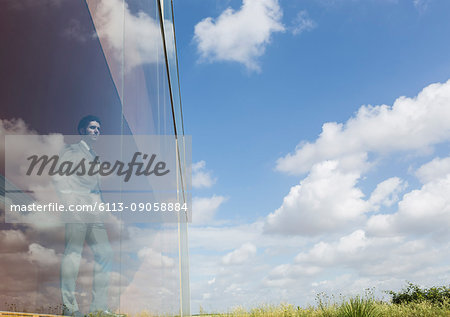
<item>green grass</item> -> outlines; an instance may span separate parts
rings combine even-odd
[[[339,303],[325,303],[321,302],[316,306],[312,306],[304,308],[287,304],[283,304],[274,306],[270,305],[265,305],[248,310],[241,307],[237,307],[226,313],[219,313],[209,314],[202,311],[202,316],[225,317],[308,317],[383,317],[398,317],[402,316],[413,317],[450,317],[450,302],[446,302],[440,305],[431,303],[426,301],[400,304],[393,304],[377,301],[371,298],[359,297],[356,297],[344,300]]]
[[[398,292],[390,291],[384,292],[392,296],[390,303],[374,299],[374,289],[366,289],[364,296],[358,296],[350,298],[344,298],[342,297],[338,300],[323,293],[317,294],[316,299],[317,305],[304,308],[287,304],[275,305],[276,306],[266,305],[247,310],[242,307],[237,307],[226,313],[211,314],[205,313],[201,307],[199,315],[219,317],[300,317],[304,316],[325,317],[396,317],[404,316],[409,317],[450,317],[450,286],[445,286],[426,288],[422,288],[414,284],[409,282],[405,288]]]

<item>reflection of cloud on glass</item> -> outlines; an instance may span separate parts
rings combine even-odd
[[[108,225],[108,233],[115,255],[121,254],[121,263],[126,265],[126,269],[117,271],[117,261],[112,271],[109,295],[109,302],[112,309],[118,308],[119,302],[121,311],[128,311],[141,312],[146,309],[152,313],[170,312],[177,307],[170,304],[177,299],[176,286],[179,281],[177,258],[175,254],[177,231],[168,227],[164,229],[138,226],[124,226],[118,223]],[[19,229],[0,230],[0,250],[7,252],[9,256],[0,257],[0,280],[0,310],[6,310],[5,302],[14,303],[32,310],[44,307],[49,307],[48,313],[60,314],[61,297],[60,290],[59,272],[64,243],[64,231],[61,227],[57,228],[39,227],[35,224],[22,224]],[[90,303],[90,290],[92,286],[92,272],[95,261],[92,254],[88,249],[81,260],[78,282],[79,295],[86,294],[78,297],[81,310],[86,312]]]
[[[0,264],[2,268],[0,275],[2,282],[0,286],[0,301],[2,309],[9,308],[5,305],[13,303],[18,307],[26,307],[30,310],[33,311],[45,305],[54,308],[58,307],[59,299],[57,285],[58,274],[54,273],[59,271],[59,254],[56,254],[54,249],[47,248],[38,243],[32,243],[20,230],[3,230],[0,234],[1,241],[5,238],[9,240],[6,246],[9,251],[8,256],[4,256],[0,257]],[[36,279],[37,273],[39,276],[39,283],[42,287],[37,293],[36,288]],[[5,244],[1,243],[2,251]],[[56,310],[51,313],[60,313]]]
[[[5,119],[0,119],[0,134],[15,134],[19,135],[30,134],[34,135],[37,134],[35,131],[29,129],[25,123],[21,118],[17,118],[19,119],[13,119],[9,120]]]
[[[28,158],[35,155],[39,157],[47,155],[53,155],[59,153],[59,151],[64,145],[62,135],[47,135],[39,136],[35,136],[6,138],[5,152],[6,156],[5,175],[14,185],[22,189],[31,191],[35,188],[39,187],[44,188],[51,182],[50,176],[44,171],[41,176],[32,173],[28,176],[26,173],[30,166]],[[51,167],[49,163],[46,168]]]
[[[88,3],[93,14],[93,18],[98,36],[106,48],[111,50],[112,55],[117,62],[124,60],[124,67],[128,71],[139,65],[157,63],[162,62],[164,58],[162,49],[161,32],[159,21],[153,18],[143,11],[139,11],[135,14],[131,13],[127,3],[117,0],[98,1],[88,0]],[[166,32],[172,29],[172,24],[169,20],[164,22]],[[170,57],[171,45],[167,45]],[[167,35],[173,35],[172,31]]]
[[[19,0],[21,1],[13,0],[6,0],[6,2],[10,5],[10,9],[21,10],[32,8],[42,7],[46,9],[50,8],[55,7],[59,8],[61,5],[65,0]]]
[[[4,175],[4,171],[3,169],[5,165],[4,158],[5,160],[5,145],[3,135],[18,135],[37,134],[35,131],[29,130],[24,121],[20,119],[13,119],[9,120],[5,119],[0,119],[0,136],[3,136],[0,140],[0,165],[1,171]]]
[[[5,142],[0,145],[0,156],[5,159],[4,165],[5,169],[4,174],[6,179],[5,190],[27,191],[31,193],[7,193],[8,202],[13,204],[34,202],[45,203],[58,201],[52,182],[52,180],[48,173],[42,173],[42,175],[33,175],[27,176],[26,171],[28,167],[28,162],[27,158],[33,155],[51,155],[60,151],[64,145],[64,140],[62,134],[42,135],[37,135],[35,131],[30,130],[22,118],[17,119],[5,120],[0,119],[0,134],[5,135]],[[9,212],[7,215],[7,222],[35,223],[38,226],[42,226],[46,227],[55,225],[59,220],[45,214],[30,213],[25,216],[18,213]]]
[[[139,262],[139,266],[132,279],[128,285],[124,288],[120,298],[121,310],[130,314],[135,314],[143,311],[148,311],[155,314],[166,313],[176,313],[176,307],[170,304],[179,297],[171,286],[178,282],[178,275],[177,258],[169,256],[158,250],[160,248],[156,246],[154,247],[144,247],[137,252]]]
[[[71,19],[68,23],[66,27],[62,30],[62,36],[70,40],[74,40],[83,43],[92,38],[92,37],[89,33],[86,27],[83,27],[80,21],[76,19]]]
[[[24,177],[24,171],[29,165],[24,166],[23,163],[26,162],[26,158],[32,155],[45,155],[51,153],[59,153],[60,149],[64,146],[63,134],[42,135],[38,135],[35,131],[31,130],[21,118],[17,119],[5,120],[0,119],[0,134],[7,136],[15,135],[19,137],[12,137],[12,144],[8,147],[8,142],[1,144],[0,151],[1,158],[7,157],[8,159],[5,163],[5,176],[18,187],[24,190],[32,190],[36,187],[47,187],[51,180],[49,177],[45,177],[45,173],[40,176],[28,176]]]
[[[0,310],[7,310],[8,306],[4,303],[15,304],[19,307],[25,307],[31,311],[38,311],[45,307],[47,313],[56,314],[61,314],[61,297],[59,272],[64,243],[64,228],[38,228],[33,224],[21,225],[19,229],[0,230],[0,250],[9,255],[0,257],[0,281]],[[79,273],[78,286],[80,290],[79,294],[87,294],[92,286],[92,271],[95,261],[89,251],[81,260]],[[80,307],[85,312],[90,303],[90,296],[79,296]],[[113,228],[110,232],[112,236],[117,235],[118,229]],[[120,287],[127,286],[126,282],[122,278]],[[128,233],[121,231],[125,234],[124,242]]]

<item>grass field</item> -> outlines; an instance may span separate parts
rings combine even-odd
[[[427,301],[398,304],[387,303],[360,297],[356,297],[339,303],[327,303],[319,302],[317,306],[303,308],[296,306],[287,304],[283,304],[275,306],[267,305],[247,310],[241,307],[236,307],[225,313],[209,313],[201,310],[200,314],[193,316],[208,317],[304,317],[386,317],[450,317],[450,302],[446,301],[442,304],[434,304]],[[0,316],[11,317],[38,317],[40,314],[31,314],[15,313],[0,312]],[[142,312],[131,317],[156,317],[158,316],[147,312]],[[90,314],[89,317],[101,317],[101,315],[94,314]]]
[[[202,316],[223,317],[263,317],[294,317],[298,316],[331,317],[366,317],[377,316],[395,317],[399,316],[416,317],[422,316],[437,317],[443,316],[450,317],[450,303],[447,302],[442,305],[432,304],[428,302],[415,302],[404,304],[394,304],[379,302],[373,300],[356,297],[339,304],[329,304],[303,308],[285,304],[276,306],[264,306],[248,310],[241,308],[235,308],[226,313],[209,314],[203,313]]]
[[[450,317],[450,286],[444,286],[424,288],[409,282],[403,290],[397,292],[393,291],[384,292],[391,295],[390,303],[383,301],[377,300],[374,295],[374,289],[366,289],[365,296],[358,296],[346,299],[344,298],[337,300],[322,293],[317,295],[316,300],[317,305],[304,308],[287,304],[283,304],[276,306],[267,305],[248,310],[241,307],[237,307],[225,313],[211,314],[207,314],[200,308],[200,315],[205,315],[217,317],[226,317],[230,316],[243,317],[258,317],[262,316],[285,317],[317,316],[330,317],[395,317],[399,316],[414,317],[439,317],[441,316]]]

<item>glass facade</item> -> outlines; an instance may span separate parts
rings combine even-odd
[[[0,52],[1,100],[0,125],[1,141],[0,172],[2,193],[8,190],[13,193],[13,200],[27,204],[37,200],[25,183],[5,177],[5,153],[13,146],[17,152],[21,144],[5,146],[5,135],[78,135],[80,119],[88,115],[99,117],[100,134],[130,137],[148,135],[173,136],[176,156],[176,192],[178,202],[186,202],[190,194],[190,142],[184,134],[172,2],[168,0],[5,0],[0,2],[0,30],[2,46]],[[187,231],[188,216],[171,223],[158,222],[134,223],[118,221],[80,227],[63,224],[57,225],[38,221],[34,223],[10,223],[5,220],[6,203],[2,194],[0,234],[0,311],[11,311],[69,315],[107,310],[111,312],[132,315],[142,314],[190,315]],[[40,137],[31,145],[42,150],[49,145]],[[74,247],[74,236],[80,239],[77,246],[80,250],[70,254],[69,249]]]

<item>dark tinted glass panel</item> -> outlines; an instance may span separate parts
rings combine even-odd
[[[81,118],[89,114],[100,118],[101,134],[118,135],[139,135],[143,134],[174,135],[176,131],[182,137],[182,122],[172,17],[170,1],[143,1],[101,0],[72,1],[68,0],[5,0],[0,2],[0,79],[1,109],[0,113],[1,153],[0,160],[1,187],[4,192],[6,182],[4,158],[4,134],[30,135],[78,134],[77,127]],[[186,223],[171,224],[157,223],[130,224],[121,222],[96,225],[50,225],[45,223],[13,224],[0,221],[0,310],[22,311],[61,314],[63,306],[71,312],[78,310],[84,313],[101,310],[134,314],[146,311],[157,314],[189,314],[189,296]],[[181,176],[178,185],[181,197],[186,189],[187,171],[183,138],[179,138],[179,172]],[[10,188],[17,188],[16,200],[24,203],[32,202],[35,197],[14,184],[9,184]]]

